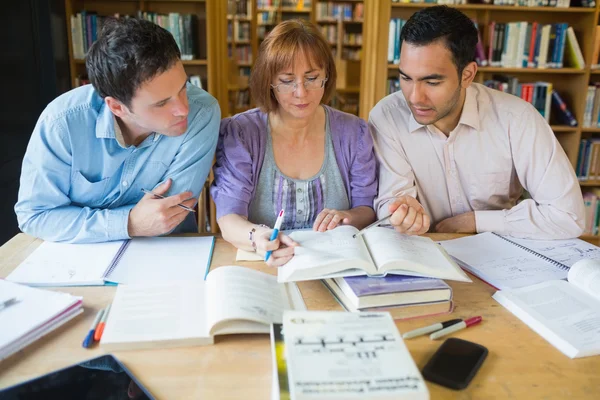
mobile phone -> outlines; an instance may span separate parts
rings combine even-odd
[[[113,355],[108,354],[73,365],[67,367],[10,387],[0,390],[0,398],[4,400],[37,399],[125,399],[138,400],[153,400],[154,398],[150,393],[122,362],[118,361]]]
[[[466,388],[475,375],[487,356],[488,350],[484,346],[464,340],[456,338],[448,338],[437,350],[425,366],[422,371],[424,378],[430,381],[452,389],[460,390]]]

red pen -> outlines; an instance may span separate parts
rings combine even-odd
[[[477,316],[462,321],[458,323],[445,328],[431,334],[430,339],[434,340],[440,338],[444,336],[480,323],[482,320],[482,316]]]

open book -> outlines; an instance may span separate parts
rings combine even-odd
[[[172,280],[203,279],[210,264],[215,237],[167,237],[135,238],[131,240],[89,244],[77,244],[44,242],[15,269],[6,279],[31,286],[82,286],[103,285],[107,283],[138,283],[161,282]]]
[[[283,282],[308,280],[346,276],[366,275],[375,276],[384,276],[388,273],[416,276],[422,276],[469,282],[471,281],[455,262],[450,259],[442,248],[430,239],[426,237],[403,235],[391,229],[376,227],[370,229],[361,236],[353,237],[359,231],[351,226],[341,226],[327,232],[304,231],[293,232],[289,236],[300,244],[295,250],[295,255],[290,261],[278,270],[278,281]]]
[[[206,281],[186,281],[161,284],[119,285],[111,309],[101,341],[101,346],[109,350],[127,350],[147,348],[162,348],[212,344],[215,335],[239,333],[269,333],[271,323],[281,323],[284,310],[292,309],[305,310],[305,304],[295,283],[279,284],[274,276],[243,267],[229,266],[215,269],[208,274]]]
[[[576,262],[583,259],[600,259],[600,248],[578,239],[560,240],[539,240],[519,239],[487,232],[480,234],[441,242],[441,244],[452,257],[467,270],[498,289],[510,289],[528,286],[550,280],[566,278],[569,268]]]
[[[558,280],[545,282],[523,288],[496,292],[493,298],[509,310],[537,333],[570,358],[576,358],[596,355],[600,355],[600,260],[583,260],[573,264],[568,273],[568,281]]]

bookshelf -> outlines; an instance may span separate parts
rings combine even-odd
[[[181,15],[191,15],[194,20],[195,26],[191,31],[191,38],[193,58],[181,60],[188,75],[196,75],[200,77],[203,88],[212,94],[218,101],[222,110],[226,105],[227,89],[219,73],[227,68],[226,59],[226,48],[219,44],[226,41],[227,28],[226,23],[226,3],[219,1],[191,0],[65,0],[65,11],[66,15],[71,86],[75,88],[86,74],[85,60],[80,57],[75,57],[75,53],[79,54],[84,52],[75,50],[73,41],[78,39],[76,34],[82,34],[77,29],[77,25],[73,26],[71,17],[80,14],[84,11],[88,13],[94,12],[98,19],[98,24],[102,23],[100,17],[113,16],[141,16],[149,20],[154,14],[168,17],[170,13],[177,13]],[[207,212],[198,212],[198,225],[200,231],[205,231],[209,222],[210,231],[217,232],[215,204],[210,200],[207,188],[212,178],[212,172],[199,199],[198,208]]]
[[[497,74],[514,76],[524,83],[543,81],[551,82],[554,88],[561,96],[571,110],[578,123],[576,127],[559,124],[552,118],[551,127],[575,169],[577,164],[580,142],[582,138],[600,137],[600,128],[583,128],[582,124],[586,103],[586,95],[588,84],[593,81],[600,81],[600,70],[590,68],[594,44],[594,32],[598,24],[599,6],[591,8],[575,7],[566,8],[548,7],[502,6],[487,4],[449,5],[459,9],[478,23],[485,49],[490,38],[489,23],[493,21],[504,23],[525,21],[543,24],[567,23],[574,30],[585,61],[585,67],[581,69],[567,67],[552,69],[485,67],[479,67],[475,82],[482,83]],[[388,77],[397,77],[398,65],[388,63],[388,26],[392,18],[407,19],[418,10],[436,5],[428,3],[402,3],[389,0],[369,0],[366,5],[364,22],[363,43],[364,58],[361,75],[360,117],[367,119],[369,110],[386,95]],[[600,188],[600,181],[581,182],[582,189]],[[584,235],[584,239],[599,243],[600,236]]]
[[[279,23],[289,19],[300,18],[308,20],[317,25],[329,40],[336,59],[338,78],[334,97],[329,104],[334,107],[358,115],[358,107],[360,95],[359,85],[361,69],[363,16],[364,2],[356,0],[336,0],[332,1],[312,0],[228,0],[228,31],[235,32],[234,26],[243,23],[251,27],[248,39],[241,42],[235,39],[228,41],[228,71],[226,84],[229,94],[228,108],[223,110],[223,115],[232,115],[254,107],[248,92],[248,77],[260,45],[265,36]],[[233,49],[241,46],[248,46],[252,56],[250,60],[238,56]]]

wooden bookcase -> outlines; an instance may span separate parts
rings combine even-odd
[[[174,12],[182,14],[193,14],[198,22],[196,32],[197,58],[182,61],[188,75],[201,75],[203,87],[217,99],[222,110],[227,104],[227,88],[224,84],[220,72],[227,68],[226,48],[220,45],[226,40],[226,5],[224,1],[204,0],[65,0],[71,85],[75,88],[77,76],[86,75],[85,60],[74,58],[71,16],[84,10],[96,12],[98,16],[112,16],[116,14],[123,15],[136,16],[139,11],[153,12],[163,14]],[[217,232],[218,228],[216,222],[216,210],[207,190],[212,178],[212,172],[200,196],[198,206],[198,225],[201,232],[205,231],[209,220],[211,232]]]
[[[324,4],[346,5],[351,7],[353,11],[358,4],[363,4],[363,0],[336,0],[332,1],[318,0],[274,0],[270,1],[252,0],[228,0],[228,9],[227,22],[230,27],[229,31],[234,32],[233,25],[238,24],[250,24],[250,36],[249,40],[238,41],[234,33],[227,43],[229,53],[226,84],[229,94],[228,109],[223,109],[223,115],[233,115],[255,106],[250,97],[248,104],[239,105],[237,100],[241,97],[240,93],[247,92],[248,88],[248,81],[247,77],[255,59],[260,45],[266,34],[282,21],[295,18],[301,18],[311,21],[320,27],[335,26],[336,30],[335,39],[330,41],[336,60],[338,78],[335,97],[331,105],[351,113],[358,114],[360,91],[359,87],[361,68],[361,60],[347,60],[345,55],[352,51],[362,59],[362,41],[357,37],[362,34],[362,18],[319,18],[317,14],[320,7]],[[241,46],[249,46],[252,58],[250,62],[246,60],[240,60],[235,49]],[[233,13],[238,3],[246,3],[247,16]],[[349,42],[347,34],[352,34],[354,42]]]
[[[564,68],[558,69],[540,69],[480,67],[475,81],[481,83],[499,73],[518,77],[520,82],[528,82],[545,81],[552,82],[554,89],[558,91],[573,113],[580,126],[574,127],[559,125],[550,125],[574,167],[577,162],[580,140],[600,133],[600,128],[581,128],[585,107],[588,82],[595,79],[600,81],[600,71],[591,69],[590,62],[593,52],[594,30],[598,23],[599,7],[591,8],[572,7],[568,8],[500,6],[479,4],[449,5],[459,9],[478,23],[484,45],[488,43],[489,33],[488,26],[490,21],[503,22],[528,21],[547,24],[565,22],[574,29],[586,63],[585,69]],[[360,116],[367,120],[369,111],[386,95],[387,77],[398,76],[398,65],[387,63],[388,39],[388,26],[391,18],[407,19],[417,11],[437,4],[394,3],[390,0],[370,0],[366,3],[363,39],[364,62],[362,66],[360,90]],[[581,182],[582,187],[600,187],[600,182]],[[600,242],[600,236],[583,236],[587,240]]]

